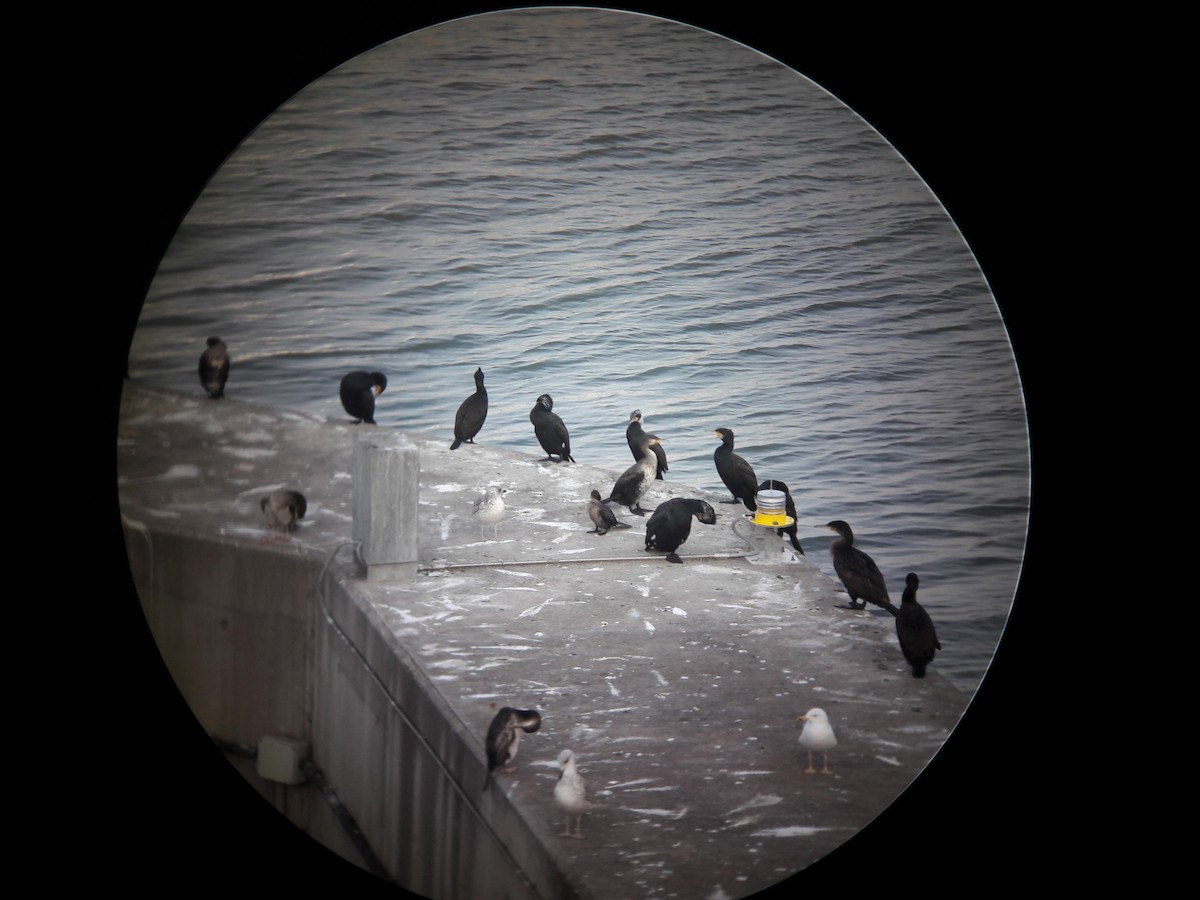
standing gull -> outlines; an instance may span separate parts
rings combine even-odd
[[[851,602],[845,609],[864,609],[866,601],[881,607],[896,615],[898,611],[890,600],[884,577],[873,559],[854,545],[854,533],[845,521],[835,520],[824,526],[840,534],[830,545],[830,554],[836,573],[848,592]],[[859,603],[859,597],[865,602]]]
[[[374,426],[375,398],[384,391],[387,385],[386,376],[379,372],[368,372],[359,370],[346,374],[340,382],[339,391],[341,401],[344,408],[355,420],[355,424],[363,422]]]
[[[901,649],[912,670],[913,678],[924,678],[928,664],[933,661],[936,651],[941,649],[930,615],[917,600],[918,576],[914,573],[909,573],[906,578],[906,585],[899,610],[896,616],[896,630]]]
[[[492,775],[497,769],[505,773],[512,773],[516,768],[508,765],[514,760],[518,750],[522,733],[535,733],[541,726],[541,714],[535,709],[519,709],[504,707],[498,711],[490,724],[486,737],[485,746],[488,765],[488,772],[483,786],[485,790]]]
[[[660,442],[657,437],[649,436],[643,442],[639,461],[622,473],[617,480],[609,496],[601,502],[607,503],[614,502],[628,507],[632,513],[643,517],[647,511],[640,508],[640,499],[644,496],[655,479],[657,460],[652,448]]]
[[[554,399],[547,393],[539,396],[530,414],[530,420],[534,427],[535,435],[547,455],[547,460],[558,462],[575,461],[571,453],[569,432],[560,416],[552,412]]]
[[[582,838],[581,823],[583,813],[590,809],[591,804],[585,780],[578,772],[574,753],[566,748],[559,755],[557,760],[560,767],[560,776],[554,790],[554,799],[567,816],[565,829],[560,836]],[[570,827],[572,815],[576,817],[576,829],[573,834]]]
[[[605,506],[598,491],[592,490],[587,506],[588,515],[595,527],[587,533],[593,533],[603,535],[613,528],[627,528],[632,527],[627,523],[620,522],[612,510]]]
[[[199,362],[199,380],[211,399],[222,399],[230,368],[230,360],[225,343],[219,337],[213,336],[207,339],[207,347],[200,357]]]
[[[482,428],[488,412],[488,396],[484,383],[484,374],[482,368],[477,368],[474,377],[476,390],[462,402],[457,412],[454,427],[454,440],[449,449],[455,450],[463,443],[474,443],[474,438]]]
[[[714,461],[720,478],[732,495],[732,500],[722,502],[735,503],[741,501],[751,512],[756,510],[755,498],[758,481],[750,464],[743,458],[733,452],[734,444],[734,432],[727,428],[717,428],[714,433],[723,440],[721,444],[714,452]]]
[[[808,752],[808,767],[805,774],[817,774],[812,762],[812,754],[814,750],[823,753],[823,767],[819,774],[833,774],[828,767],[827,752],[837,745],[837,741],[826,712],[820,708],[813,708],[797,720],[805,722],[798,741]]]
[[[627,442],[636,462],[641,456],[641,446],[648,437],[654,436],[646,433],[642,425],[642,414],[640,410],[634,410],[630,415],[630,419],[626,432]],[[652,448],[657,460],[656,480],[663,480],[663,474],[668,470],[668,466],[665,451],[660,444],[655,444]]]
[[[278,489],[260,500],[260,508],[272,532],[272,539],[276,538],[274,533],[277,528],[285,535],[296,527],[298,520],[304,517],[307,509],[306,498],[297,491],[286,489]]]
[[[503,518],[505,513],[505,506],[502,495],[508,491],[492,484],[473,502],[472,517],[482,525],[492,524],[494,533],[493,540],[496,539],[498,524]]]
[[[716,518],[715,513],[710,504],[703,500],[682,498],[671,498],[662,503],[655,509],[646,526],[645,549],[663,551],[667,553],[666,560],[672,563],[683,563],[682,559],[675,552],[688,538],[693,517],[702,524],[715,524]]]

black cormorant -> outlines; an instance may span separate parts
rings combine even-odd
[[[601,502],[606,503],[614,502],[628,507],[632,513],[645,516],[646,510],[641,509],[639,503],[655,479],[657,459],[651,448],[660,441],[657,437],[650,436],[643,442],[641,459],[622,473],[617,480],[609,496]]]
[[[769,479],[759,484],[757,491],[773,490],[782,491],[785,495],[785,514],[793,519],[793,524],[776,529],[778,535],[786,535],[794,549],[802,555],[806,555],[798,539],[797,513],[793,499],[789,489],[785,483],[773,479]]]
[[[640,459],[640,448],[647,437],[654,436],[646,433],[642,425],[642,414],[640,410],[634,410],[630,415],[630,419],[626,432],[627,442],[635,460]],[[663,480],[663,473],[669,470],[665,452],[660,444],[655,444],[653,448],[657,461],[656,479]]]
[[[674,552],[689,538],[692,518],[704,524],[716,524],[716,515],[710,504],[702,500],[683,498],[671,498],[662,503],[655,509],[646,526],[645,549],[663,551],[667,553],[666,559],[673,563],[682,563],[682,559]]]
[[[598,491],[592,489],[587,508],[588,516],[594,524],[594,529],[588,532],[603,535],[611,528],[627,528],[631,526],[618,520],[612,510],[605,506]]]
[[[227,381],[230,368],[230,360],[225,343],[219,337],[214,336],[207,338],[207,347],[199,359],[199,380],[211,399],[223,399],[224,388]]]
[[[854,609],[864,609],[866,601],[879,606],[896,615],[898,610],[890,600],[883,575],[871,557],[853,545],[855,537],[846,521],[836,520],[828,523],[826,527],[838,533],[839,537],[832,542],[829,549],[835,571],[848,592],[851,601],[847,608]],[[865,602],[858,604],[859,597]]]
[[[719,476],[732,495],[732,500],[722,502],[733,503],[742,502],[751,512],[756,510],[755,496],[758,482],[753,469],[745,459],[733,452],[734,444],[734,432],[727,428],[717,428],[714,433],[723,441],[714,453],[714,460]]]
[[[387,385],[386,376],[379,372],[368,372],[359,370],[348,373],[342,379],[340,385],[340,398],[344,408],[355,420],[355,424],[362,422],[374,425],[375,398],[384,391]]]
[[[914,573],[909,573],[906,578],[906,585],[899,610],[896,616],[896,632],[902,652],[910,665],[914,678],[923,678],[926,673],[926,667],[934,658],[936,650],[941,649],[930,615],[917,600],[918,576]]]
[[[503,706],[497,713],[490,724],[485,741],[488,770],[483,787],[487,788],[491,775],[498,769],[505,773],[512,773],[516,768],[509,766],[517,754],[522,733],[535,733],[540,727],[542,715],[535,709],[517,709]]]
[[[568,460],[576,462],[571,454],[569,433],[561,417],[552,412],[554,399],[548,394],[541,394],[530,413],[530,420],[534,427],[535,435],[547,455],[547,460],[562,462]]]
[[[481,368],[477,368],[474,376],[476,391],[462,402],[456,414],[454,429],[454,442],[449,446],[451,450],[457,449],[463,442],[472,443],[484,424],[488,411],[488,396],[484,383],[484,374]]]

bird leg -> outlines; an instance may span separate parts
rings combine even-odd
[[[821,771],[820,769],[820,774],[829,775],[833,775],[832,771],[828,768],[827,757],[827,753],[823,753],[823,767]]]
[[[813,765],[812,760],[812,751],[809,749],[808,754],[809,764],[807,769],[805,771],[806,774],[815,774],[818,772]]]

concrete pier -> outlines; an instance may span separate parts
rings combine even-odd
[[[531,431],[528,455],[489,448],[485,439],[449,452],[450,436],[412,434],[129,385],[119,428],[119,494],[131,568],[148,622],[169,669],[206,732],[224,745],[271,748],[277,755],[301,746],[361,831],[366,857],[311,783],[294,784],[249,762],[233,760],[251,784],[290,820],[344,857],[429,897],[740,897],[773,885],[836,849],[892,803],[944,743],[970,699],[937,676],[913,680],[897,645],[892,618],[881,611],[849,612],[823,551],[802,558],[745,521],[744,510],[708,496],[719,516],[716,526],[694,524],[679,566],[643,549],[645,520],[617,510],[633,527],[594,535],[584,507],[591,488],[607,491],[623,467],[544,463]],[[499,774],[486,786],[482,737],[498,707],[537,707],[545,717],[541,730],[523,740],[514,774]],[[561,837],[565,818],[552,800],[559,751],[572,748],[594,795],[581,840]],[[807,775],[796,718],[815,705],[827,709],[840,742],[828,758],[833,775]],[[280,485],[305,493],[309,511],[290,540],[270,540],[257,500]],[[471,502],[489,483],[504,486],[508,513],[494,536],[470,517]],[[704,493],[667,480],[656,483],[642,505]],[[416,477],[420,493],[406,506],[394,486]],[[625,459],[624,434],[616,429],[612,459]],[[360,493],[365,480],[387,490]]]

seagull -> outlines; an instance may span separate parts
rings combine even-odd
[[[820,708],[812,708],[797,720],[805,722],[799,738],[800,745],[808,750],[809,764],[805,774],[817,774],[812,762],[812,754],[814,750],[821,752],[824,758],[823,767],[819,774],[834,774],[828,769],[827,752],[838,744],[836,738],[825,711]]]
[[[504,767],[516,757],[522,733],[535,733],[541,726],[541,714],[535,709],[519,709],[504,707],[497,712],[490,725],[486,737],[485,746],[488,764],[488,771],[483,787],[486,788],[494,771],[498,769],[509,775],[516,770],[514,766]]]
[[[503,519],[505,512],[505,506],[502,495],[508,491],[492,484],[473,502],[472,515],[481,525],[492,524],[494,531],[494,541],[496,536],[498,523]]]
[[[559,836],[582,838],[581,824],[582,814],[592,807],[585,780],[577,771],[575,755],[571,750],[565,749],[559,755],[557,760],[561,770],[559,778],[554,790],[554,799],[567,815],[566,828]],[[576,831],[571,833],[570,826],[572,816],[576,817]]]
[[[298,520],[304,517],[307,509],[307,499],[299,492],[287,489],[278,489],[260,500],[260,508],[272,532],[272,540],[278,539],[274,533],[277,528],[281,530],[286,538],[288,532],[294,529]]]

